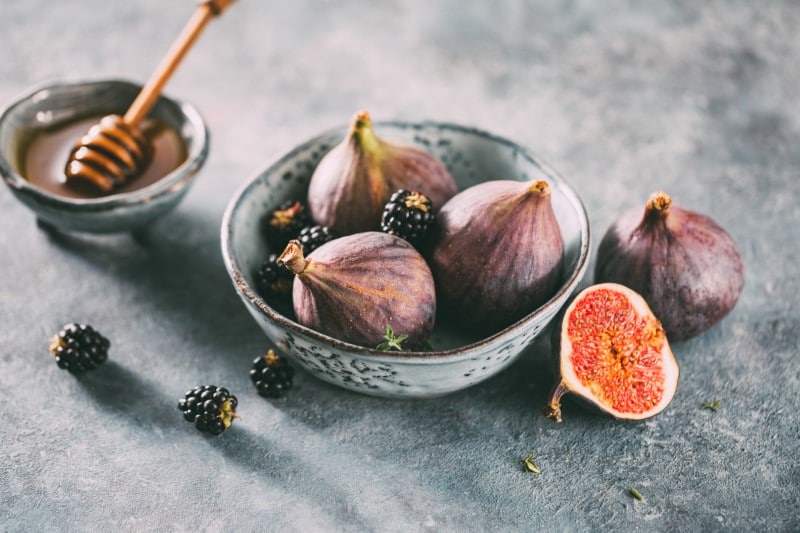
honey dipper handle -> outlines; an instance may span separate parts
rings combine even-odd
[[[122,119],[128,124],[135,125],[148,114],[150,110],[159,97],[164,86],[179,64],[211,18],[222,13],[235,0],[203,0],[199,4],[188,22],[156,70],[137,96]]]

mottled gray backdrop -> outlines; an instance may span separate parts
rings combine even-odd
[[[484,1],[240,1],[208,29],[167,87],[167,94],[193,102],[202,110],[212,132],[212,153],[195,187],[176,211],[157,223],[149,246],[127,237],[48,236],[3,186],[0,196],[0,530],[279,530],[325,531],[602,530],[797,530],[800,526],[799,408],[800,176],[800,4],[792,1]],[[237,187],[279,154],[322,130],[341,124],[363,107],[377,119],[432,119],[476,126],[519,141],[549,160],[583,196],[596,245],[613,218],[660,187],[677,203],[708,214],[726,228],[742,248],[747,270],[746,287],[737,308],[718,327],[673,347],[683,371],[676,397],[665,413],[643,423],[618,423],[567,403],[559,426],[538,415],[550,385],[548,342],[543,340],[507,371],[471,389],[430,401],[388,401],[345,392],[300,372],[292,392],[280,402],[261,399],[247,380],[250,361],[266,349],[265,339],[237,299],[222,264],[218,235],[223,211]],[[0,10],[0,101],[7,102],[32,85],[64,76],[146,79],[194,8],[191,1],[3,0]],[[110,364],[78,380],[57,368],[47,353],[48,337],[70,320],[88,321],[113,340]],[[221,438],[205,438],[183,422],[174,404],[185,389],[202,382],[228,386],[240,398],[241,419]],[[523,472],[519,460],[533,450],[542,475]],[[712,399],[722,402],[717,413],[699,407]],[[627,488],[636,487],[645,500],[634,501]]]

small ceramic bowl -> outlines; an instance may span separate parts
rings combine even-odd
[[[29,182],[22,172],[23,143],[38,131],[49,129],[85,118],[113,114],[123,115],[142,87],[120,79],[99,81],[58,82],[36,88],[11,103],[0,113],[0,175],[16,197],[34,212],[40,224],[60,230],[99,233],[130,231],[140,228],[174,208],[189,189],[194,177],[205,161],[209,147],[209,137],[206,125],[195,107],[161,95],[149,115],[164,121],[177,132],[185,145],[187,154],[186,160],[171,172],[151,184],[133,191],[108,195],[98,198],[71,198],[51,193]]]
[[[581,201],[573,189],[537,156],[510,141],[483,131],[451,124],[385,122],[374,125],[377,134],[388,140],[413,144],[426,150],[441,160],[453,174],[460,190],[488,179],[513,179],[525,181],[540,177],[551,184],[553,205],[565,242],[565,273],[562,284],[550,300],[514,324],[487,338],[476,338],[467,330],[442,324],[447,321],[438,320],[430,342],[436,352],[383,352],[343,342],[303,326],[293,320],[291,311],[265,301],[256,291],[254,275],[270,251],[259,230],[263,216],[286,200],[304,199],[312,172],[323,155],[344,138],[346,127],[327,132],[302,144],[253,177],[235,194],[226,211],[221,228],[221,243],[225,264],[236,290],[248,310],[270,339],[305,369],[323,380],[356,392],[385,397],[421,398],[441,395],[469,387],[503,370],[525,351],[565,303],[582,278],[587,266],[590,242],[588,220]]]

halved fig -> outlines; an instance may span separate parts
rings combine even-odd
[[[559,377],[549,403],[544,410],[545,417],[561,422],[560,398],[565,394],[571,392],[614,418],[638,420],[652,417],[665,409],[675,394],[679,376],[679,368],[670,348],[664,329],[643,298],[633,290],[618,284],[606,283],[587,287],[569,305],[555,331],[555,348],[559,358]]]

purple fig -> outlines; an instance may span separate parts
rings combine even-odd
[[[432,268],[441,305],[451,313],[485,330],[504,327],[532,312],[554,295],[561,281],[563,266],[564,242],[552,207],[550,185],[542,179],[529,182],[497,180],[484,182],[464,190],[445,204],[438,213],[433,235]]]
[[[423,257],[407,241],[395,236],[378,232],[364,232],[335,239],[321,246],[304,258],[302,244],[296,240],[291,240],[277,261],[296,274],[293,286],[293,305],[298,321],[305,326],[343,341],[371,348],[382,343],[389,328],[399,336],[406,336],[404,349],[422,349],[433,328],[436,306],[435,288],[431,272]]]
[[[320,224],[329,226],[341,235],[380,229],[382,210],[397,189],[421,190],[435,205],[442,205],[457,192],[457,186],[452,176],[441,162],[425,151],[412,146],[393,143],[382,139],[375,134],[369,114],[363,111],[356,114],[343,141],[331,150],[318,164],[311,178],[308,193],[308,202],[313,218]]]
[[[644,209],[635,208],[622,215],[608,230],[599,246],[595,274],[596,282],[616,282],[626,285],[643,296],[661,322],[671,340],[686,339],[707,330],[732,310],[738,300],[744,285],[744,269],[741,255],[730,235],[715,222],[708,217],[673,204],[666,193],[659,191],[652,194]]]

